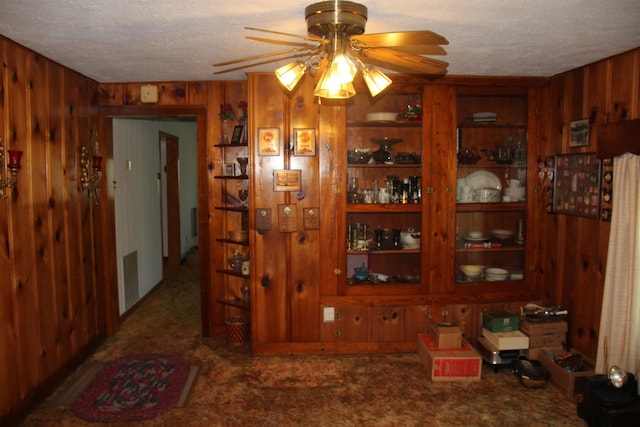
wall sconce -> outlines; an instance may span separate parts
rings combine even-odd
[[[91,143],[93,150],[84,145],[80,147],[80,166],[81,172],[80,176],[81,190],[87,190],[87,192],[89,199],[94,199],[96,206],[99,201],[99,195],[101,176],[101,167],[102,157],[94,153],[98,153],[98,133],[96,127],[93,127],[91,134]]]
[[[9,191],[17,182],[17,173],[21,168],[21,159],[23,152],[19,150],[7,150],[8,157],[9,161],[5,170],[5,152],[2,138],[0,138],[0,197],[8,199]],[[8,175],[6,174],[8,169]]]

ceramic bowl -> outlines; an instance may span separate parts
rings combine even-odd
[[[357,150],[353,151],[348,151],[347,154],[347,160],[349,164],[367,164],[371,158],[371,154]]]
[[[469,278],[476,278],[481,276],[483,269],[483,267],[479,265],[470,265],[466,264],[464,265],[460,265],[460,269],[464,274],[466,276]]]
[[[420,249],[420,232],[407,232],[403,231],[400,235],[400,239],[401,245],[403,249]]]
[[[478,202],[483,203],[497,202],[501,201],[501,194],[500,190],[493,188],[481,188],[479,189],[473,190],[474,196],[474,200]]]

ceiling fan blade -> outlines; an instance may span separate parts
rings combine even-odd
[[[269,59],[269,60],[242,65],[240,66],[214,72],[214,74],[222,74],[239,70],[256,66],[263,65],[279,61],[297,58],[304,57],[308,56],[307,52],[283,57]]]
[[[370,47],[386,47],[399,48],[405,46],[436,45],[447,45],[449,40],[438,34],[430,31],[424,30],[422,31],[408,31],[400,32],[378,33],[357,35],[350,38],[350,40],[358,42]]]
[[[305,47],[311,49],[317,48],[318,47],[307,43],[296,42],[283,40],[277,40],[265,38],[250,36],[246,36],[246,38],[251,40],[268,43],[282,45]]]
[[[245,29],[255,31],[264,32],[272,34],[276,34],[286,36],[303,39],[306,40],[313,41],[321,43],[326,44],[328,41],[318,37],[304,36],[272,30],[262,29],[251,27],[245,27]]]
[[[357,52],[362,56],[375,61],[379,64],[384,64],[383,67],[394,70],[398,69],[402,72],[413,74],[422,74],[437,75],[446,74],[448,63],[446,62],[426,57],[403,52],[398,50],[385,48],[366,48]]]
[[[413,45],[411,46],[399,46],[393,47],[393,49],[404,52],[419,55],[448,55],[445,49],[438,45]]]
[[[261,54],[247,57],[228,61],[216,63],[212,65],[217,67],[231,65],[243,62],[250,61],[276,56],[303,51],[307,52],[313,49],[303,48],[294,48],[290,49]]]

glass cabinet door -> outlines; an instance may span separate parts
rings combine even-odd
[[[455,276],[457,284],[497,282],[520,282],[524,280],[526,215],[527,211],[526,195],[527,179],[527,97],[520,95],[459,95],[457,99],[457,115],[458,119],[457,138],[456,223]]]

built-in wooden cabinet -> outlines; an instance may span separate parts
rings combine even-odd
[[[318,101],[312,97],[313,81],[305,82],[289,96],[270,74],[249,75],[250,102],[255,108],[250,135],[257,139],[262,128],[277,128],[280,134],[278,155],[262,154],[255,139],[250,149],[252,207],[250,211],[252,276],[252,343],[255,354],[388,352],[415,350],[415,334],[425,331],[430,320],[458,323],[472,343],[478,335],[483,304],[523,304],[540,299],[526,276],[531,264],[526,236],[533,228],[527,221],[531,193],[529,188],[531,137],[529,130],[534,88],[509,81],[506,87],[456,84],[430,84],[398,76],[390,90],[373,99],[363,90],[347,101]],[[496,176],[499,200],[460,202],[456,182],[479,170]],[[482,278],[474,281],[460,280],[459,264],[509,267],[515,275],[499,282]],[[510,230],[514,236],[493,247],[465,247],[461,235],[474,230]],[[315,156],[298,156],[295,151],[297,128],[313,129],[316,137]],[[300,170],[301,187],[293,191],[282,191],[274,184],[275,172]],[[503,198],[509,180],[520,180],[525,194],[513,200]],[[463,147],[472,147],[479,155],[473,164],[456,160]],[[495,111],[497,118],[493,123],[468,120],[475,112]],[[496,161],[494,156],[508,148],[509,157]],[[309,208],[318,216],[317,221],[307,221]],[[267,224],[257,215],[264,210],[270,219]]]
[[[418,294],[422,292],[423,269],[421,243],[423,213],[422,116],[421,112],[422,93],[396,91],[374,100],[366,93],[360,93],[348,101],[346,111],[347,119],[344,145],[340,144],[336,154],[345,157],[346,170],[341,175],[345,196],[340,209],[347,225],[341,231],[339,240],[344,242],[340,256],[344,261],[344,281],[340,283],[340,294],[348,295]],[[405,117],[407,104],[412,108],[420,108],[420,113],[412,117]]]
[[[514,287],[522,287],[525,282],[526,264],[527,184],[527,94],[460,94],[457,98],[457,130],[456,141],[457,163],[456,188],[456,235],[454,265],[456,287],[483,286],[498,290],[507,290]]]

